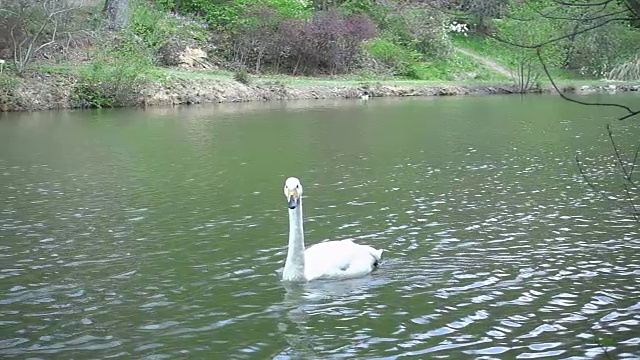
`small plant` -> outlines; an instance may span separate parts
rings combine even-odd
[[[142,45],[129,33],[123,38],[118,38],[114,40],[113,44],[88,67],[80,72],[80,79],[74,90],[74,94],[79,104],[83,107],[93,107],[97,108],[129,106],[139,104],[140,92],[150,80],[152,65],[150,56]]]
[[[241,70],[234,73],[234,80],[245,85],[249,85],[251,81],[249,74],[246,70]]]
[[[7,110],[6,106],[11,103],[14,99],[14,92],[18,85],[18,80],[14,77],[12,77],[7,74],[0,74],[0,111],[5,111]]]

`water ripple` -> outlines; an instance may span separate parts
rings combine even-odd
[[[606,199],[583,184],[573,165],[575,147],[596,149],[605,155],[609,143],[589,140],[597,131],[590,122],[557,121],[554,117],[524,120],[519,102],[513,118],[495,124],[475,121],[474,116],[455,117],[460,108],[451,100],[419,114],[408,131],[397,124],[394,103],[336,110],[334,105],[308,110],[305,122],[283,110],[269,123],[244,114],[226,122],[186,109],[170,109],[152,121],[76,121],[46,129],[71,133],[67,141],[56,140],[63,133],[41,135],[1,121],[0,198],[0,325],[3,329],[0,352],[4,358],[218,358],[241,359],[357,358],[370,359],[431,358],[519,359],[538,358],[586,359],[601,358],[605,351],[620,359],[639,359],[640,297],[640,233],[637,223],[622,210],[625,199],[608,190]],[[286,256],[286,211],[279,180],[295,169],[304,179],[307,244],[345,237],[387,249],[381,268],[368,277],[346,281],[295,285],[280,283],[278,273]],[[598,184],[606,184],[616,169],[593,166],[588,172]],[[423,114],[442,110],[446,122],[424,121]],[[584,161],[606,163],[611,157],[590,153]],[[429,103],[423,99],[418,103],[401,103],[411,112]],[[13,139],[31,139],[36,155]],[[298,161],[291,149],[304,149],[305,162]],[[278,139],[266,147],[237,146],[264,142]],[[360,121],[351,121],[352,111],[368,115]],[[541,127],[562,139],[537,135]],[[345,117],[335,122],[328,114]]]

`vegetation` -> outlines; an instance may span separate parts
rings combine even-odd
[[[143,87],[160,71],[168,74],[168,68],[182,65],[212,71],[219,68],[228,70],[229,78],[248,84],[252,78],[278,75],[303,76],[353,76],[369,80],[396,78],[401,79],[445,81],[512,81],[522,93],[535,88],[545,79],[541,59],[551,75],[567,79],[608,79],[628,81],[640,80],[640,35],[637,0],[597,2],[599,6],[589,6],[591,0],[576,3],[553,0],[441,0],[436,2],[379,0],[127,0],[85,1],[86,6],[78,7],[75,0],[22,0],[15,3],[0,2],[0,58],[7,59],[5,74],[24,76],[43,67],[73,67],[65,74],[74,74],[79,80],[73,92],[80,104],[94,107],[131,105],[136,102]],[[479,55],[509,70],[511,79],[491,68]]]
[[[139,93],[150,80],[152,73],[152,63],[149,51],[142,42],[129,33],[125,33],[109,40],[102,52],[95,55],[95,59],[87,67],[80,70],[77,84],[73,91],[75,99],[81,107],[95,107],[99,108],[106,107],[131,106],[139,103]]]

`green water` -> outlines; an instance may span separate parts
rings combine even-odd
[[[631,218],[604,125],[611,122],[622,152],[627,155],[640,137],[639,121],[615,122],[620,110],[577,106],[551,96],[494,96],[441,98],[387,99],[215,105],[167,109],[82,111],[4,114],[0,118],[0,354],[3,358],[36,359],[391,359],[401,358],[504,359],[528,358],[575,359],[603,358],[603,347],[615,358],[640,358],[640,225]],[[305,188],[305,228],[307,245],[329,239],[352,238],[387,250],[382,265],[372,276],[347,281],[289,285],[280,282],[276,272],[284,265],[287,237],[287,209],[282,187],[287,176],[299,176]],[[579,151],[602,196],[585,185],[573,161]],[[640,104],[638,94],[583,98]]]

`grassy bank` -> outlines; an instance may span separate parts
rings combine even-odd
[[[135,92],[130,87],[122,94],[111,84],[106,84],[99,97],[92,100],[110,105],[126,101],[128,106],[169,106],[214,103],[281,100],[331,99],[358,99],[365,90],[373,97],[438,96],[482,95],[522,93],[521,89],[508,80],[498,81],[467,80],[463,81],[419,80],[396,78],[364,78],[356,76],[326,77],[295,77],[283,75],[250,76],[246,83],[237,81],[235,73],[230,71],[217,71],[153,68],[144,82],[136,85]],[[86,91],[87,85],[79,74],[84,70],[80,67],[72,68],[58,66],[39,71],[29,77],[12,79],[9,94],[0,105],[1,111],[24,111],[83,108],[96,107],[77,95],[79,91]],[[563,92],[576,93],[640,91],[640,82],[621,82],[565,79],[557,83]],[[541,82],[540,87],[528,89],[528,93],[554,92],[550,85]],[[121,84],[120,88],[126,88],[132,84]]]
[[[8,59],[0,76],[0,111],[183,104],[209,102],[356,97],[366,90],[376,96],[457,95],[472,93],[525,93],[550,91],[551,85],[533,51],[496,41],[481,31],[459,26],[452,14],[412,2],[399,6],[393,2],[376,4],[364,2],[354,9],[349,1],[330,9],[318,9],[303,1],[261,0],[242,2],[223,1],[201,8],[205,3],[186,0],[177,5],[173,1],[133,0],[129,25],[118,31],[106,31],[100,4],[94,3],[62,12],[66,17],[43,23],[44,34],[67,34],[67,41],[57,40],[15,63]],[[640,51],[640,31],[616,23],[602,28],[593,39],[580,35],[567,42],[544,49],[544,61],[562,91],[574,92],[635,90],[638,83],[640,63],[633,54]],[[528,19],[525,25],[514,18],[483,20],[495,35],[516,42],[534,42],[561,34],[572,24],[569,20],[554,22],[546,18],[536,18],[519,8],[502,9]],[[25,44],[0,37],[0,55],[28,50],[27,45],[39,46],[47,40],[26,27],[20,28]],[[615,64],[622,64],[623,72],[606,71]],[[591,40],[610,45],[600,47],[589,45]],[[552,7],[553,3],[540,2],[542,7]],[[467,22],[477,27],[471,16]]]

